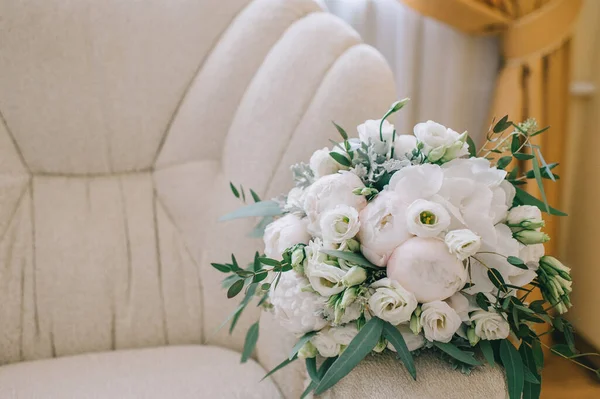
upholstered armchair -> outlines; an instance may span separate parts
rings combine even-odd
[[[284,358],[294,341],[265,315],[255,358],[243,365],[238,361],[246,328],[260,317],[257,307],[249,307],[232,335],[219,327],[238,304],[224,299],[219,275],[208,263],[227,259],[234,248],[239,259],[249,258],[262,242],[246,237],[252,222],[220,224],[216,218],[240,205],[229,191],[229,180],[251,187],[263,197],[272,197],[289,188],[289,164],[307,159],[315,148],[326,146],[336,133],[329,122],[333,119],[350,128],[369,117],[382,114],[395,98],[393,78],[384,60],[341,21],[326,13],[310,0],[78,0],[0,0],[0,398],[296,398],[302,391],[307,377],[301,361],[260,382],[265,373]],[[418,359],[420,384],[410,381],[403,367],[388,356],[370,358],[330,393],[336,397],[477,397],[504,398],[504,381],[499,370],[477,371],[469,378],[453,372],[448,365],[428,356]]]

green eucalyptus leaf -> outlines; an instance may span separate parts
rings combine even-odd
[[[307,358],[305,361],[307,372],[309,376],[313,382],[319,382],[319,378],[318,374],[316,361],[316,357],[312,357],[314,358]]]
[[[295,356],[291,359],[287,358],[274,368],[265,375],[261,380],[261,381],[269,377],[276,372],[294,361],[298,359],[298,358],[299,357]]]
[[[221,217],[218,221],[227,221],[236,219],[241,218],[254,217],[275,216],[283,214],[283,210],[280,208],[279,204],[275,201],[270,200],[268,201],[263,201],[250,204],[244,206],[232,212]]]
[[[504,156],[497,160],[496,167],[499,169],[504,169],[509,165],[513,158],[511,157],[513,156]]]
[[[212,267],[223,273],[227,273],[231,272],[231,270],[230,266],[224,264],[212,263],[211,264]]]
[[[378,343],[382,334],[383,328],[383,321],[376,317],[372,317],[358,333],[342,353],[325,374],[318,385],[315,390],[315,394],[318,395],[330,388],[349,373],[359,362],[373,350]]]
[[[305,334],[300,338],[296,344],[292,349],[292,351],[288,357],[290,359],[297,354],[300,350],[312,337],[316,335],[317,331],[313,331]]]
[[[344,166],[348,167],[352,166],[352,162],[347,157],[340,153],[331,151],[329,154],[336,162]]]
[[[483,355],[486,360],[491,366],[495,366],[494,354],[493,349],[489,340],[480,340],[478,345]]]
[[[512,399],[520,399],[524,386],[524,369],[521,357],[510,341],[505,339],[500,342],[500,357],[505,368],[507,377],[509,398]]]
[[[244,345],[241,359],[241,363],[245,363],[250,357],[255,348],[258,339],[259,333],[259,322],[254,322],[256,323],[252,324],[247,333],[246,336]]]
[[[230,286],[227,292],[227,298],[232,298],[239,294],[239,293],[242,289],[244,286],[244,280],[238,280]]]
[[[317,381],[312,380],[303,393],[301,394],[300,399],[304,399],[307,395],[317,387],[318,383],[329,369],[338,357],[329,357],[324,360],[321,366],[318,371],[317,377],[318,377]]]
[[[519,149],[521,145],[521,141],[518,134],[513,134],[511,141],[511,153],[516,153]]]
[[[334,122],[332,121],[333,124],[341,136],[344,140],[348,140],[348,136],[344,129],[340,126]]]
[[[548,126],[531,134],[530,137],[533,137],[543,133],[544,132],[550,128],[550,126]]]
[[[534,159],[532,161],[533,168],[535,179],[537,183],[543,203],[544,203],[545,209],[546,212],[550,213],[550,209],[548,204],[546,195],[540,170],[538,157],[534,155]],[[535,154],[535,150],[533,153]]]
[[[480,308],[487,311],[490,305],[490,303],[486,296],[482,293],[481,292],[476,294],[476,302]]]
[[[281,266],[281,262],[277,260],[266,257],[260,257],[259,260],[262,264],[269,266],[278,267],[276,266]]]
[[[383,269],[373,264],[369,261],[362,255],[360,253],[356,253],[344,251],[334,250],[325,250],[321,249],[320,252],[327,255],[342,259],[363,267],[379,271]]]
[[[546,208],[544,203],[530,194],[518,187],[514,187],[516,188],[516,194],[515,198],[516,202],[520,205],[530,205],[538,207],[542,211],[546,212]],[[567,216],[567,214],[554,208],[549,207],[549,214],[559,216]]]
[[[502,132],[511,126],[512,122],[508,120],[508,115],[506,115],[498,121],[493,128],[493,132],[496,133],[500,133]]]
[[[400,331],[396,327],[392,325],[388,322],[384,322],[383,327],[383,334],[385,338],[389,341],[396,350],[398,358],[403,362],[413,379],[416,380],[416,369],[413,358]]]
[[[476,157],[477,155],[477,151],[476,146],[473,140],[470,136],[467,136],[467,140],[469,155],[471,157]]]
[[[513,155],[515,159],[526,161],[534,158],[534,155],[525,153],[514,153]]]
[[[497,269],[491,268],[487,270],[487,273],[488,277],[494,286],[504,293],[508,293],[508,289],[505,284],[506,284],[501,274]]]
[[[528,268],[523,260],[517,257],[513,256],[509,256],[507,259],[507,262],[512,265],[521,269],[528,270]]]
[[[236,198],[240,198],[240,194],[238,190],[233,184],[234,183],[230,182],[230,188],[232,192]]]
[[[534,360],[538,374],[540,373],[544,365],[544,355],[542,347],[540,342],[539,339],[533,339],[531,343],[532,352],[533,354]]]
[[[433,345],[439,349],[452,357],[457,360],[463,363],[474,366],[479,366],[482,364],[474,358],[473,354],[465,352],[460,349],[452,343],[446,343],[434,341]]]
[[[252,197],[255,202],[256,203],[261,202],[261,200],[259,196],[254,190],[250,189],[250,192]]]

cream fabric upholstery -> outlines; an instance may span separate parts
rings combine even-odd
[[[253,222],[218,224],[216,218],[240,205],[228,188],[230,180],[255,189],[264,198],[272,197],[290,188],[289,164],[308,159],[314,149],[328,145],[338,134],[329,122],[333,119],[349,129],[368,118],[383,114],[395,98],[392,75],[384,59],[343,22],[321,10],[313,0],[19,0],[0,0],[0,321],[0,389],[16,398],[80,397],[182,397],[207,388],[205,397],[277,397],[271,382],[255,385],[266,370],[281,362],[293,340],[265,317],[257,350],[258,363],[238,366],[238,357],[231,352],[202,344],[240,351],[247,327],[259,318],[259,309],[250,306],[233,336],[218,328],[239,301],[225,301],[219,274],[208,263],[227,260],[232,250],[245,262],[261,247],[261,241],[245,237]],[[299,397],[306,374],[300,361],[274,375],[283,396]],[[136,348],[194,344],[198,346],[141,350]],[[223,378],[235,371],[235,384]]]
[[[118,351],[80,355],[50,360],[44,360],[5,366],[0,374],[0,398],[7,399],[165,399],[231,398],[248,399],[280,399],[280,392],[271,380],[260,381],[265,371],[256,363],[251,361],[243,365],[239,364],[239,354],[226,349],[210,346],[173,346],[169,347]]]

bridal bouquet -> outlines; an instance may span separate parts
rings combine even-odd
[[[343,141],[314,152],[308,164],[302,163],[292,166],[295,187],[285,196],[264,202],[251,190],[254,202],[221,219],[262,216],[258,228],[266,247],[246,268],[239,265],[234,255],[230,263],[213,263],[213,267],[230,275],[223,281],[230,299],[245,290],[244,299],[230,319],[232,330],[241,312],[256,295],[263,310],[272,312],[281,325],[299,338],[295,346],[273,373],[298,358],[304,358],[311,382],[304,394],[325,392],[347,374],[371,352],[393,351],[415,379],[413,356],[425,350],[435,352],[466,374],[484,358],[491,366],[499,362],[506,370],[510,398],[538,398],[540,393],[540,371],[543,364],[542,342],[531,324],[545,323],[565,334],[567,344],[552,349],[563,357],[575,356],[571,324],[558,315],[570,308],[571,270],[555,258],[544,254],[543,213],[565,215],[547,204],[542,180],[559,178],[551,171],[557,164],[547,164],[531,138],[543,132],[532,119],[518,125],[504,117],[489,130],[485,146],[478,153],[466,132],[461,134],[432,121],[416,124],[413,135],[399,135],[386,119],[405,105],[407,100],[395,102],[381,120],[369,120],[358,127],[358,138],[350,138],[343,128],[334,124]],[[258,322],[249,328],[242,357],[244,362],[252,352],[259,334]],[[541,193],[541,201],[522,189],[529,179],[535,181]],[[231,184],[235,197],[246,199],[244,190]],[[542,299],[528,301],[539,288]],[[317,356],[325,359],[318,367]]]

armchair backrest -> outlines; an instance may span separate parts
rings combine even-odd
[[[288,165],[309,158],[314,149],[325,146],[337,135],[330,122],[333,118],[351,129],[365,118],[382,114],[394,98],[392,76],[384,60],[341,21],[324,12],[312,0],[147,0],[25,0],[0,3],[0,364],[48,357],[124,348],[207,342],[239,349],[243,343],[243,332],[228,336],[225,330],[214,332],[238,303],[224,300],[219,274],[208,263],[227,260],[233,250],[240,259],[249,259],[262,242],[245,237],[251,222],[217,224],[217,217],[239,205],[229,190],[229,180],[252,188],[263,197],[274,196],[291,187]],[[239,324],[251,323],[258,315],[254,309]]]

